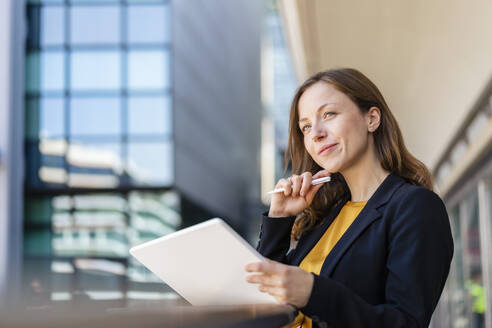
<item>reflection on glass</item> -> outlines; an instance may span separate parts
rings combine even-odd
[[[50,241],[51,237],[51,231],[48,229],[37,229],[35,230],[30,230],[25,232],[23,240],[24,254],[31,256],[49,256],[51,253],[51,245]]]
[[[40,53],[34,52],[27,55],[26,62],[26,68],[27,72],[26,81],[26,90],[33,93],[37,92],[56,91],[63,91],[65,84],[65,74],[64,65],[65,53],[60,51],[47,51]]]
[[[132,135],[158,134],[162,135],[171,133],[172,126],[171,105],[170,97],[130,97],[128,104],[129,126],[129,134]]]
[[[98,195],[78,195],[72,197],[73,201],[72,204],[76,210],[99,210],[123,212],[127,210],[126,200],[123,196],[116,194],[102,194]]]
[[[104,143],[84,142],[80,140],[75,140],[69,145],[67,159],[69,166],[68,184],[70,187],[89,188],[116,188],[119,184],[119,180],[118,176],[122,173],[121,146],[119,143]]]
[[[87,3],[101,3],[101,0],[67,0],[70,2],[75,4],[80,3],[86,4]],[[121,2],[121,0],[104,0],[105,3],[117,3]]]
[[[71,18],[71,42],[74,44],[115,44],[120,42],[120,6],[72,6],[70,10]]]
[[[127,0],[127,2],[132,3],[161,3],[167,1],[165,0]]]
[[[128,8],[128,43],[165,43],[169,42],[170,36],[170,9],[168,5],[151,5],[145,6],[141,5],[135,6],[131,4]]]
[[[46,197],[35,198],[31,197],[27,197],[24,206],[24,215],[26,224],[51,224],[51,218],[53,210],[51,206],[50,199]]]
[[[26,159],[25,236],[24,243],[26,255],[42,256],[48,258],[43,272],[55,279],[39,279],[39,265],[35,265],[35,273],[27,285],[36,282],[53,289],[48,295],[52,301],[76,300],[81,295],[73,293],[74,289],[92,288],[98,284],[104,288],[90,290],[85,296],[107,299],[112,292],[120,289],[122,278],[130,282],[129,288],[142,288],[133,281],[145,282],[152,291],[166,288],[157,277],[128,256],[128,249],[132,246],[174,231],[181,225],[178,194],[171,192],[118,192],[120,185],[131,187],[133,181],[140,185],[167,186],[172,180],[172,146],[163,142],[171,132],[171,102],[166,90],[170,85],[169,52],[163,50],[170,37],[170,20],[169,1],[157,0],[132,1],[110,0],[28,0],[29,34],[26,61]],[[118,270],[101,270],[101,262],[76,259],[72,262],[52,262],[52,257],[113,257]],[[175,299],[176,295],[158,294],[118,293],[118,298]],[[91,188],[114,189],[111,193],[93,194],[81,194],[82,190],[70,188]],[[67,193],[54,196],[38,196],[51,189],[59,190],[66,187]],[[123,60],[122,42],[129,42],[128,62]],[[119,97],[122,87],[127,87],[128,82],[130,96]],[[107,271],[104,277],[91,271]],[[122,103],[128,104],[128,111],[123,111]],[[127,145],[127,135],[135,140]],[[156,143],[138,143],[138,141],[157,141]],[[141,97],[134,91],[145,91]]]
[[[121,86],[121,77],[120,64],[121,56],[118,51],[101,51],[97,52],[93,51],[80,51],[78,52],[73,52],[71,59],[71,87],[75,90],[110,90],[119,89]]]
[[[41,39],[41,46],[58,45],[62,45],[64,42],[64,10],[65,10],[63,6],[42,6],[41,9],[41,31],[40,35]]]
[[[49,4],[56,3],[62,3],[65,1],[63,0],[28,0],[27,2],[31,4],[32,2],[32,4],[45,3]]]
[[[32,140],[40,138],[59,138],[63,137],[65,132],[64,125],[64,99],[60,97],[50,97],[48,98],[44,97],[40,99],[31,99],[27,100],[26,121],[26,137]]]
[[[131,224],[138,232],[152,233],[157,234],[158,237],[169,233],[177,229],[182,223],[181,217],[178,212],[174,207],[175,198],[178,196],[173,192],[167,192],[161,195],[148,193],[134,192],[129,195],[129,204],[132,216],[131,217]]]
[[[128,173],[134,184],[139,185],[157,185],[164,186],[172,184],[174,172],[173,163],[173,148],[171,142],[158,142],[152,143],[134,142],[130,142],[128,146]]]
[[[62,195],[53,197],[51,204],[54,210],[62,211],[71,209],[73,205],[72,202],[72,197],[71,197],[67,195]]]
[[[39,142],[27,142],[27,158],[29,158],[27,174],[27,182],[29,186],[39,187],[45,184],[62,184],[66,182],[66,173],[64,167],[64,157],[66,150],[66,142],[62,139],[43,139]]]
[[[121,111],[121,99],[113,97],[109,98],[77,98],[75,97],[71,99],[70,131],[73,136],[84,135],[110,135],[119,136],[121,133],[121,119],[120,115]]]
[[[130,89],[160,89],[170,88],[170,60],[168,51],[160,51],[156,50],[152,51],[146,51],[134,50],[129,52],[128,59],[129,63],[128,72],[129,78],[128,85]]]

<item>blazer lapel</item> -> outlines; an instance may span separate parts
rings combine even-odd
[[[402,178],[394,174],[390,174],[381,184],[369,200],[353,223],[347,230],[333,248],[325,260],[322,267],[321,272],[324,276],[330,276],[337,264],[344,254],[362,232],[373,222],[382,216],[382,212],[378,210],[381,206],[387,203],[393,194],[404,182]]]

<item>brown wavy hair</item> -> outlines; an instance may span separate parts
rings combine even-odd
[[[300,175],[304,172],[308,171],[314,174],[322,169],[309,155],[304,145],[304,138],[298,124],[299,119],[298,108],[299,101],[304,92],[312,85],[319,82],[328,83],[349,97],[358,107],[363,115],[372,107],[378,107],[381,113],[380,125],[373,133],[373,138],[378,158],[383,168],[388,171],[397,174],[411,184],[423,186],[432,190],[433,186],[433,180],[432,175],[426,166],[409,152],[406,147],[398,124],[381,93],[374,83],[359,71],[351,68],[340,68],[319,72],[307,79],[297,90],[292,101],[290,111],[289,136],[287,149],[285,155],[285,164],[286,172],[290,162],[292,166],[292,174]],[[329,184],[325,184],[317,193],[310,206],[298,214],[292,232],[292,238],[298,240],[302,234],[316,226],[333,206],[337,204],[350,191],[342,175],[338,172],[331,175],[332,180]]]

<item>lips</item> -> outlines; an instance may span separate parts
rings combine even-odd
[[[337,144],[335,143],[333,144],[331,144],[323,146],[318,152],[318,155],[320,155],[324,153],[326,153],[332,150]]]

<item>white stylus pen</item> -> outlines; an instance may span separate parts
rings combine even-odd
[[[331,177],[322,177],[324,178],[319,178],[312,181],[311,184],[312,185],[316,185],[331,181]],[[285,191],[284,188],[277,188],[279,189],[275,189],[267,193],[270,194],[277,193],[281,193]]]

